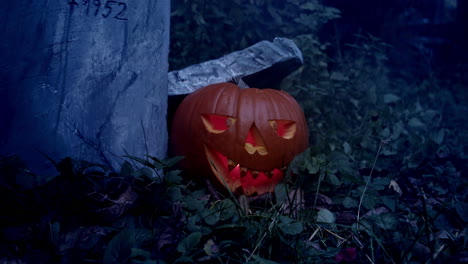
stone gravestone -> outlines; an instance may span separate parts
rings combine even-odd
[[[263,88],[274,88],[278,87],[282,79],[304,64],[303,63],[303,57],[300,50],[292,40],[285,38],[276,38],[272,41],[264,40],[242,50],[233,52],[216,59],[189,66],[183,69],[169,72],[169,96],[184,96],[202,87],[217,83],[242,80],[250,87]]]
[[[167,129],[166,125],[168,54],[170,14],[170,0],[131,1],[127,0],[62,0],[58,1],[36,0],[5,1],[0,11],[0,31],[2,35],[0,46],[0,126],[0,155],[19,155],[36,174],[56,173],[46,156],[58,161],[66,156],[107,165],[118,170],[122,161],[122,156],[126,154],[144,158],[146,154],[164,158],[167,150]]]

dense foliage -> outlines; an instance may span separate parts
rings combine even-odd
[[[274,196],[254,197],[250,199],[250,211],[246,212],[241,199],[218,194],[210,185],[173,168],[178,161],[177,157],[162,161],[152,157],[128,157],[120,172],[112,172],[99,165],[65,158],[56,164],[60,175],[51,177],[45,182],[38,182],[17,157],[2,157],[0,164],[1,234],[0,263],[285,263],[467,263],[468,182],[467,171],[468,78],[463,71],[454,71],[452,75],[441,77],[429,60],[414,74],[391,67],[389,53],[395,48],[376,37],[366,34],[356,35],[355,42],[340,46],[323,43],[316,37],[320,26],[339,15],[336,9],[325,7],[317,1],[285,0],[173,1],[171,63],[173,69],[212,58],[274,36],[286,36],[292,38],[302,50],[305,60],[304,66],[280,85],[299,101],[308,117],[311,147],[290,163],[286,181],[276,187]],[[331,45],[335,50],[333,58],[326,55]]]
[[[217,1],[199,0],[195,1],[183,0],[172,1],[171,28],[170,68],[174,70],[207,60],[216,58],[233,51],[242,49],[262,40],[271,40],[276,37],[293,37],[306,34],[315,37],[321,26],[331,19],[339,17],[339,10],[321,5],[318,0],[309,1],[303,0],[289,0],[285,1],[267,0],[247,0]]]

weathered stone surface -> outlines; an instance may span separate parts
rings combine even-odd
[[[182,95],[191,93],[197,89],[211,84],[229,81],[240,78],[251,87],[263,88],[277,86],[280,80],[303,64],[302,54],[293,41],[285,38],[275,38],[273,42],[267,41],[262,41],[243,50],[234,52],[217,59],[190,66],[181,70],[173,71],[168,74],[169,88],[169,95]]]
[[[42,153],[57,161],[67,156],[108,165],[118,170],[124,154],[142,157],[147,154],[164,157],[167,151],[167,132],[166,121],[170,0],[148,1],[130,1],[126,0],[108,1],[75,1],[17,0],[6,2],[0,12],[2,39],[0,46],[0,108],[1,112],[0,155],[16,154],[22,157],[35,173],[56,173]]]

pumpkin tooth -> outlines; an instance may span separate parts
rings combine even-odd
[[[256,170],[252,170],[254,171],[251,171],[252,177],[254,179],[256,179],[259,175],[260,172]]]
[[[230,159],[228,159],[228,170],[231,171],[235,168],[238,164]]]
[[[230,165],[229,163],[228,168],[229,172],[230,172],[236,168],[236,165]]]
[[[245,167],[240,167],[240,173],[241,177],[243,177],[247,174],[247,170],[249,170]]]

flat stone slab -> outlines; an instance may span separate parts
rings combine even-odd
[[[184,95],[189,94],[198,89],[211,84],[231,81],[240,79],[251,87],[262,88],[273,88],[278,86],[280,81],[303,64],[303,60],[302,53],[292,40],[285,38],[275,38],[272,42],[268,41],[261,41],[245,49],[231,53],[219,58],[190,66],[181,70],[173,71],[168,74],[169,95]]]

